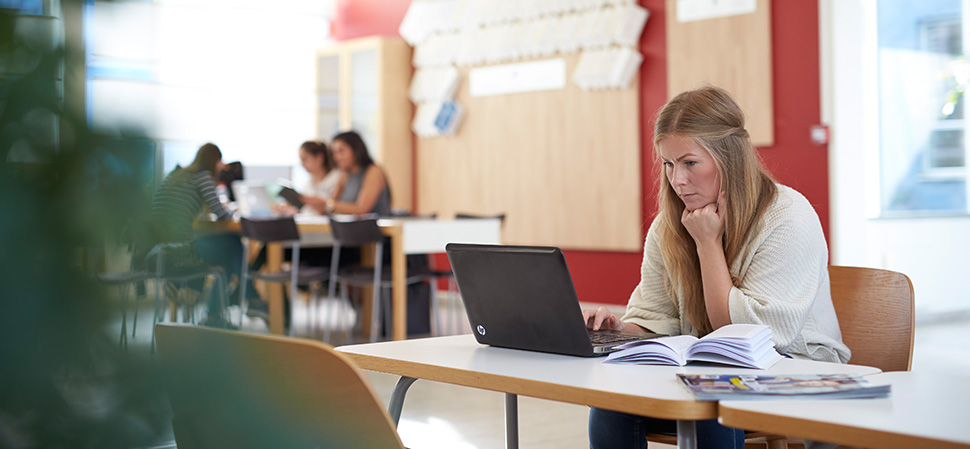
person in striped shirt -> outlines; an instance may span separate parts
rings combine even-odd
[[[176,167],[165,179],[156,194],[152,206],[152,216],[157,225],[157,235],[159,242],[171,243],[190,242],[194,237],[193,223],[206,207],[220,220],[229,220],[233,216],[220,201],[216,189],[215,178],[224,167],[221,150],[213,143],[206,143],[199,149],[193,162],[185,167]]]
[[[210,142],[200,147],[193,162],[185,167],[177,167],[166,177],[154,198],[151,212],[154,235],[156,243],[182,243],[181,250],[176,249],[169,252],[172,256],[166,255],[166,265],[168,269],[188,268],[203,266],[221,266],[230,281],[234,275],[238,279],[240,275],[242,255],[242,245],[238,235],[229,233],[214,234],[195,236],[194,223],[205,211],[211,212],[219,220],[232,220],[232,213],[222,204],[216,191],[215,179],[224,167],[221,150]],[[216,325],[220,322],[216,317],[221,316],[216,299],[210,298],[208,323]],[[246,290],[258,298],[255,288],[250,285]],[[237,299],[238,295],[227,293],[230,301]],[[199,289],[200,284],[192,287]]]

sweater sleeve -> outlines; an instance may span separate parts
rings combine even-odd
[[[215,189],[215,183],[211,173],[207,170],[201,170],[195,174],[195,183],[199,193],[205,204],[209,207],[210,211],[217,215],[218,220],[227,220],[232,218],[232,214],[226,209],[219,199]]]
[[[679,335],[683,333],[680,324],[678,305],[668,296],[665,286],[665,268],[659,246],[655,220],[648,231],[645,241],[643,259],[641,269],[641,280],[632,293],[627,306],[626,311],[621,320],[625,322],[633,323],[656,333],[671,335]]]
[[[729,309],[732,323],[765,324],[771,326],[776,348],[784,354],[801,333],[816,300],[823,295],[820,289],[825,286],[823,270],[827,269],[827,248],[818,218],[808,201],[798,193],[779,193],[779,197],[765,215],[762,228],[751,238],[748,252],[744,255],[746,268],[742,273],[731,272],[739,276],[739,287],[733,287],[729,295]]]

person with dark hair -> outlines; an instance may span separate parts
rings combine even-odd
[[[334,197],[326,199],[307,197],[306,203],[315,209],[326,213],[355,214],[375,213],[379,215],[390,215],[390,190],[384,170],[377,165],[370,156],[366,146],[359,134],[353,131],[348,131],[336,135],[333,139],[331,147],[336,166],[343,172],[337,186]]]
[[[839,324],[831,298],[827,247],[818,216],[806,198],[793,189],[777,183],[763,166],[745,128],[744,113],[726,90],[709,86],[678,94],[660,110],[655,123],[654,141],[659,173],[658,213],[646,234],[640,281],[631,294],[624,317],[618,318],[605,307],[583,311],[589,328],[701,336],[730,323],[766,324],[771,327],[776,351],[793,358],[846,364],[851,353],[842,340]],[[666,433],[675,429],[675,422],[592,408],[589,419],[590,448],[646,447],[646,433]],[[715,420],[697,422],[698,445],[701,449],[744,447],[744,431],[721,426]]]
[[[164,259],[170,268],[186,268],[199,265],[221,266],[225,271],[228,279],[240,277],[240,262],[242,258],[242,246],[238,235],[229,233],[195,236],[194,223],[204,211],[209,210],[219,221],[230,220],[233,216],[220,201],[216,192],[215,178],[224,167],[220,149],[212,143],[206,143],[200,147],[193,162],[185,167],[176,167],[165,179],[153,199],[150,224],[155,243],[183,244],[173,246],[172,253]],[[226,326],[222,321],[218,302],[214,296],[209,302],[209,325]],[[227,292],[229,300],[233,300],[235,295]],[[246,289],[256,295],[254,287]],[[192,287],[201,290],[201,284]]]
[[[310,179],[300,192],[304,207],[298,211],[307,214],[322,214],[326,213],[325,205],[327,200],[333,198],[342,175],[341,170],[337,168],[330,150],[325,143],[316,141],[306,141],[299,147],[299,155],[301,164],[310,175]],[[295,213],[297,210],[286,203],[278,212],[287,213]]]

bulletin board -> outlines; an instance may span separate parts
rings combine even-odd
[[[469,68],[462,68],[457,100],[467,113],[456,135],[417,139],[416,182],[418,210],[421,214],[436,213],[443,218],[453,217],[455,213],[506,214],[502,234],[503,244],[548,245],[580,250],[642,251],[642,214],[639,80],[637,76],[625,89],[584,91],[568,80],[564,89],[478,97],[470,97],[467,83]],[[566,61],[567,77],[571,77],[579,59],[579,54],[560,56]]]
[[[755,12],[686,22],[680,22],[677,17],[677,5],[683,0],[666,0],[667,59],[668,77],[668,97],[671,98],[682,92],[708,83],[729,90],[746,113],[746,127],[754,144],[758,146],[771,146],[774,142],[772,87],[771,30],[770,0],[756,0]]]

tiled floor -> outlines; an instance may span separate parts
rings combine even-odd
[[[405,444],[412,448],[435,448],[480,449],[504,447],[504,395],[500,393],[455,386],[427,381],[418,381],[409,389],[399,429]],[[588,447],[586,426],[588,413],[587,407],[523,397],[519,397],[519,427],[521,448],[550,448],[563,449]],[[949,321],[917,322],[913,370],[948,371],[970,375],[970,317],[965,315]],[[387,403],[397,378],[390,375],[368,372],[368,376],[382,400]],[[151,310],[143,308],[139,318],[139,334],[129,351],[147,351]],[[243,330],[250,332],[267,332],[266,324],[260,319],[245,319]],[[304,323],[308,312],[299,301],[294,311],[296,323]],[[452,333],[469,331],[466,321],[451,324]],[[305,335],[306,329],[298,324],[297,335]],[[160,441],[160,445],[165,446],[167,441]]]

